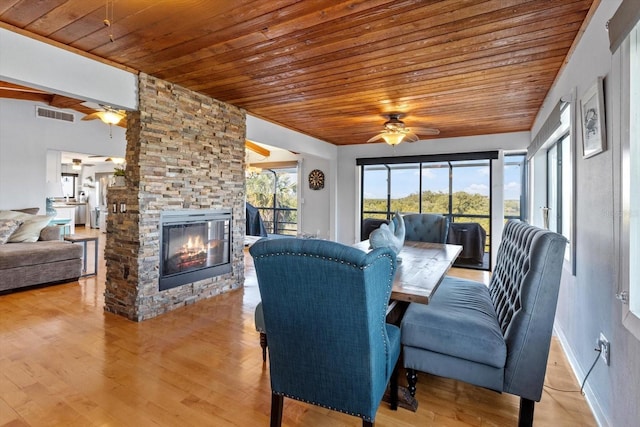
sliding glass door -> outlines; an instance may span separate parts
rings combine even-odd
[[[450,155],[403,157],[371,159],[357,159],[357,163],[361,166],[361,226],[363,230],[372,219],[382,219],[389,220],[395,211],[404,215],[412,213],[427,213],[447,216],[451,224],[449,242],[453,243],[460,233],[476,232],[483,241],[484,255],[480,260],[476,256],[468,267],[488,269],[491,239],[491,159],[497,158],[497,152],[487,152]]]

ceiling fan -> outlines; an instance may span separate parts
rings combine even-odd
[[[87,167],[92,167],[96,165],[88,163],[83,163],[81,159],[75,158],[73,158],[71,162],[72,168],[74,170],[81,170],[83,165],[84,166]]]
[[[112,162],[117,165],[123,164],[125,163],[125,159],[120,157],[115,157],[100,155],[90,155],[89,158],[102,158],[104,162]]]
[[[100,104],[101,111],[97,111],[89,114],[83,117],[82,120],[92,120],[99,119],[105,123],[111,125],[124,125],[126,122],[126,110],[119,110],[107,105]]]
[[[405,114],[401,113],[389,113],[382,116],[388,119],[383,125],[384,129],[378,134],[368,140],[367,142],[373,142],[382,139],[388,144],[394,146],[399,144],[403,141],[412,142],[417,142],[420,138],[409,128],[405,124],[401,119],[405,117]],[[438,135],[440,131],[434,128],[419,128],[418,132],[425,136],[430,135],[428,136]]]

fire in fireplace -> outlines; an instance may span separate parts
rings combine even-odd
[[[231,210],[184,210],[162,212],[160,221],[161,225],[160,246],[161,244],[159,290],[164,290],[223,274],[231,272]]]

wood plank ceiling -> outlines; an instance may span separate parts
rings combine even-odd
[[[529,130],[547,93],[599,0],[447,0],[443,1],[391,0],[214,0],[107,0],[4,0],[0,6],[0,21],[7,28],[31,33],[175,83],[241,107],[252,114],[338,145],[363,143],[383,128],[383,113],[398,112],[406,114],[404,122],[420,136],[420,128],[439,128],[441,138]],[[105,27],[106,3],[113,4],[112,27]]]

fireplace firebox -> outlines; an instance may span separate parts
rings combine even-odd
[[[162,212],[160,220],[161,229],[160,240],[160,267],[159,290],[165,290],[204,279],[231,272],[231,222],[232,216],[230,210],[183,210],[177,211]]]

